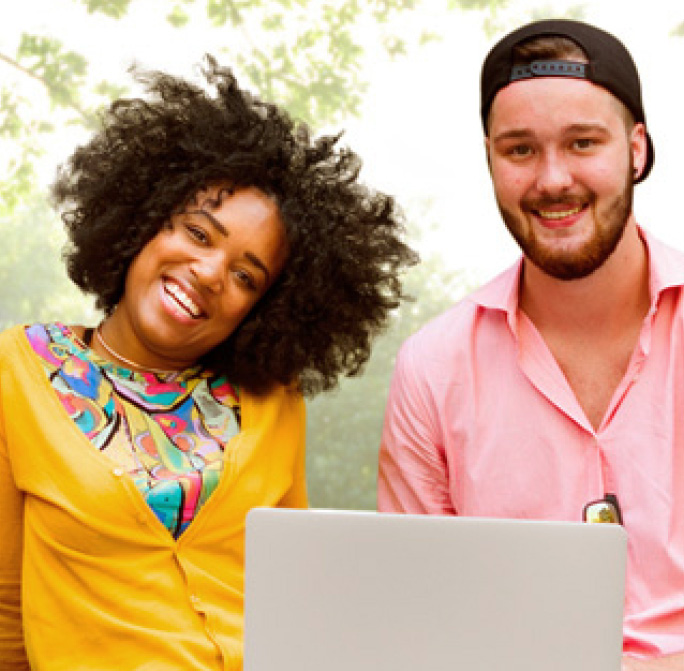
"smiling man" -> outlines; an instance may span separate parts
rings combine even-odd
[[[629,535],[628,579],[624,626],[624,670],[684,669],[684,254],[665,247],[637,224],[632,207],[633,185],[649,176],[655,153],[646,126],[638,73],[628,51],[614,36],[587,24],[563,19],[531,23],[502,38],[487,55],[481,75],[481,111],[487,156],[494,192],[504,223],[523,251],[519,262],[419,331],[404,344],[398,357],[386,413],[380,459],[378,506],[383,511],[537,519],[622,521]]]

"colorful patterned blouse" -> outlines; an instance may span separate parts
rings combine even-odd
[[[238,391],[223,378],[216,378],[199,366],[168,376],[125,369],[102,358],[89,348],[65,325],[56,323],[31,325],[26,331],[30,344],[43,363],[46,372],[65,410],[94,446],[126,470],[155,514],[175,538],[179,537],[217,486],[223,467],[223,450],[227,442],[240,431],[240,409]]]

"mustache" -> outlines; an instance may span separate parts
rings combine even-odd
[[[593,198],[587,195],[572,195],[566,194],[566,195],[555,197],[549,197],[538,199],[531,199],[523,201],[524,207],[534,210],[544,210],[561,205],[570,208],[581,207],[593,200]]]

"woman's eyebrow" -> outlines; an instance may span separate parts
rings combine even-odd
[[[227,228],[210,213],[202,209],[198,209],[194,210],[185,210],[189,214],[194,214],[203,215],[219,233],[227,237],[229,236],[229,232]],[[251,263],[262,271],[266,277],[267,281],[270,282],[270,273],[267,267],[260,258],[251,252],[247,251],[245,256]]]
[[[267,282],[270,282],[270,273],[268,269],[264,263],[257,256],[250,251],[245,252],[245,257],[250,260],[252,264],[259,268],[264,274],[266,276]]]
[[[190,214],[194,214],[203,215],[212,225],[219,233],[228,238],[229,233],[228,229],[218,220],[211,214],[205,210],[201,209],[196,209],[194,210],[186,210],[186,213]]]

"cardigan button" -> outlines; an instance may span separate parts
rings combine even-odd
[[[119,467],[115,468],[114,468],[113,472],[115,476],[119,477],[123,475],[124,473],[124,469]]]

